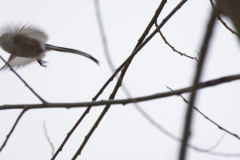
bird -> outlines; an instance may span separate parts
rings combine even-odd
[[[43,67],[47,67],[48,62],[43,60],[46,54],[45,53],[49,51],[52,51],[67,52],[80,55],[85,57],[91,60],[97,64],[99,65],[99,61],[95,58],[89,54],[78,50],[68,48],[60,47],[48,44],[47,43],[48,39],[48,35],[43,30],[38,27],[34,25],[29,25],[25,24],[23,25],[17,24],[19,25],[9,25],[5,26],[1,29],[0,38],[0,45],[2,49],[10,54],[10,56],[7,62],[13,68],[17,68],[25,66],[35,61],[36,61]],[[6,64],[0,68],[0,71],[9,68],[7,64]]]

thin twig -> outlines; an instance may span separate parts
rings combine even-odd
[[[17,125],[19,121],[23,115],[28,109],[23,109],[21,113],[20,113],[13,126],[10,131],[6,137],[6,138],[2,145],[1,144],[0,152],[1,152],[7,143],[7,141],[8,141],[10,137]]]
[[[112,72],[114,72],[114,68],[115,68],[112,62],[111,56],[110,56],[107,43],[107,39],[105,33],[103,24],[102,20],[101,15],[99,4],[97,0],[95,0],[95,7],[97,19],[101,37],[105,55],[107,59],[108,64]],[[176,137],[165,129],[158,123],[149,115],[136,103],[133,103],[133,105],[142,116],[149,122],[163,133],[169,137],[173,139],[179,141],[177,142],[182,142],[182,140]],[[217,142],[215,145],[208,149],[202,149],[198,147],[188,144],[187,146],[192,149],[197,151],[202,152],[208,153],[217,147],[220,143],[225,135],[225,133]],[[132,97],[126,86],[125,86],[123,82],[122,83],[122,88],[127,97],[130,98]],[[167,44],[174,50],[178,52],[180,51],[175,50],[166,40],[164,36],[162,34],[160,30],[159,31],[159,32],[162,37]],[[222,156],[228,155],[229,154],[219,153],[218,155],[218,153],[215,155]],[[198,63],[198,59],[196,58],[191,57],[191,59],[195,59]],[[166,2],[167,1],[162,1],[161,4],[163,3],[164,5]],[[155,23],[156,27],[157,27],[156,21]],[[185,54],[181,53],[179,54],[183,55]],[[73,132],[72,129],[71,132]],[[235,154],[232,155],[235,156]]]
[[[217,19],[231,32],[237,36],[239,36],[237,32],[232,29],[224,22],[220,16],[221,15],[217,15]],[[214,10],[214,4],[212,0],[210,0],[211,5]]]
[[[168,42],[160,30],[158,30],[158,31],[160,35],[164,41],[173,51],[178,53],[182,56],[184,56],[193,60],[196,60],[198,63],[199,60],[195,57],[193,57],[179,51]],[[155,25],[157,28],[158,26],[157,21],[156,20]]]
[[[187,144],[187,148],[188,147],[196,151],[217,156],[235,157],[239,157],[240,155],[240,154],[233,154],[217,152],[212,152],[212,150],[214,150],[220,143],[224,137],[225,133],[213,146],[208,149],[203,149],[190,144]],[[161,126],[161,125],[152,119],[146,112],[142,111],[141,110],[143,110],[139,107],[138,109],[141,111],[138,112],[143,112],[140,114],[145,114],[144,117],[147,117],[148,121],[153,125],[159,130],[167,136],[176,141],[181,142],[182,142],[182,139],[179,138],[174,135]]]
[[[38,97],[39,100],[42,101],[43,104],[46,104],[47,102],[33,90],[21,76],[9,65],[9,63],[4,60],[0,54],[0,56],[1,60],[5,63],[16,76],[20,79],[31,92],[37,97]]]
[[[222,130],[227,133],[239,139],[240,140],[238,135],[234,133],[233,133],[221,126],[217,123],[211,119],[198,109],[197,107],[193,106],[192,106],[194,110],[201,114],[201,115],[212,123],[218,127],[218,129]],[[180,93],[179,95],[183,100],[185,103],[189,104],[189,100],[188,102]],[[169,87],[167,86],[168,89],[172,91],[175,91],[173,90]]]
[[[102,43],[104,50],[105,55],[110,69],[113,73],[115,68],[114,66],[111,57],[109,53],[107,41],[106,35],[104,29],[103,23],[102,21],[100,9],[99,5],[98,0],[95,0],[95,8],[97,20],[100,32],[101,40],[102,38]],[[171,134],[168,134],[168,131],[167,131],[162,127],[151,117],[136,103],[133,103],[134,106],[140,114],[154,126],[162,132],[167,135],[171,137],[172,137]],[[122,83],[122,88],[127,97],[130,98],[132,97],[126,86],[125,86],[123,82]],[[161,11],[161,7],[162,9],[165,4],[167,2],[163,0],[160,5],[161,6],[159,10],[158,8],[155,15],[159,15],[159,11]],[[117,78],[119,78],[118,75]],[[150,28],[149,26],[148,28]]]
[[[101,14],[100,8],[98,0],[94,0],[95,11],[96,13],[96,17],[99,29],[100,36],[101,38],[104,51],[105,55],[106,58],[109,66],[112,72],[114,72],[115,68],[112,62],[109,52],[107,41],[106,35],[105,33],[103,24]]]
[[[225,136],[226,134],[225,132],[217,142],[215,145],[208,149],[209,151],[209,152],[217,148]],[[240,154],[239,153],[239,155],[240,155]]]
[[[104,85],[97,94],[94,98],[95,100],[101,94],[106,87],[113,79],[124,66],[130,64],[130,62],[135,55],[149,42],[158,31],[160,29],[161,29],[164,24],[174,15],[176,11],[182,7],[182,5],[188,0],[182,0],[169,14],[167,17],[163,19],[161,23],[145,40],[145,38],[152,26],[149,25],[145,30],[143,34],[140,39],[139,39],[137,44],[134,50],[130,56],[117,68],[113,74]],[[154,24],[154,23],[156,19],[153,18],[150,23]]]
[[[60,146],[57,150],[56,152],[51,159],[52,160],[54,160],[56,158],[60,151],[62,151],[63,148],[66,143],[74,131],[81,122],[86,115],[87,114],[88,114],[91,108],[91,106],[87,107],[87,108],[82,115],[75,124],[72,128],[67,134],[67,135]]]
[[[46,126],[45,121],[43,121],[43,125],[45,136],[48,142],[52,149],[52,156],[54,153],[54,149],[55,151],[54,146],[50,139],[48,135]]]
[[[145,37],[144,35],[140,38],[133,52],[127,62],[123,69],[122,68],[121,74],[115,86],[113,91],[110,96],[109,99],[114,99],[117,92],[122,83],[122,81],[127,70],[132,60],[139,50],[155,35],[157,31],[155,30],[142,44],[141,42],[144,38],[142,39],[143,36]],[[82,144],[77,151],[73,157],[73,159],[76,159],[77,156],[81,154],[81,152],[88,140],[91,136],[94,131],[99,124],[102,119],[110,107],[112,105],[106,105],[99,117],[87,135],[84,140]],[[169,19],[186,1],[182,1],[171,13],[167,16],[159,26],[158,29],[160,29]],[[155,17],[152,19],[144,33],[146,32],[147,33],[149,32],[148,28],[150,29],[154,23],[158,16],[156,16],[156,19],[154,19]]]
[[[197,92],[197,88],[202,71],[203,66],[207,52],[209,42],[211,37],[212,31],[216,17],[217,13],[217,9],[214,9],[211,15],[208,26],[205,36],[202,46],[201,51],[201,56],[199,61],[198,66],[196,70],[195,76],[193,84],[193,87],[191,95],[190,100],[186,114],[185,121],[184,131],[183,136],[183,141],[181,147],[179,158],[179,160],[183,160],[185,159],[186,151],[186,146],[188,142],[188,139],[191,133],[190,132],[191,120],[193,116],[192,109],[192,107],[194,103]]]
[[[80,118],[76,123],[71,130],[67,135],[61,145],[58,149],[57,151],[52,158],[52,160],[55,159],[55,158],[62,149],[65,144],[71,135],[74,131],[77,126],[79,125],[82,120],[87,114],[90,110],[92,106],[90,104],[88,107]],[[93,102],[96,101],[96,100],[106,87],[113,79],[126,63],[124,63],[128,61],[126,60],[118,69],[117,68],[113,74],[104,85],[97,94],[93,98]],[[158,17],[166,1],[167,0],[163,0],[158,9],[157,9],[154,17]],[[95,0],[95,5],[96,13],[99,21],[100,20],[101,20],[99,16],[100,16],[100,11],[99,4],[97,0]],[[148,30],[148,27],[143,34],[141,42],[139,39],[139,44],[142,43],[142,42],[147,35],[151,28],[150,26]],[[104,26],[100,24],[100,29],[101,33],[104,33],[103,27]],[[108,54],[108,49],[104,47],[104,51]],[[106,40],[104,35],[103,39],[104,38],[103,40],[106,44]],[[113,68],[113,65],[112,66]]]
[[[0,106],[0,110],[19,109],[24,109],[22,108],[31,109],[36,109],[43,108],[41,109],[58,108],[77,108],[91,106],[96,106],[112,104],[120,104],[124,105],[130,103],[135,103],[150,100],[181,94],[185,93],[190,92],[193,90],[193,86],[192,86],[184,88],[173,91],[160,93],[141,97],[124,99],[114,100],[105,100],[89,102],[69,103],[49,103],[44,105],[42,104],[24,104],[10,105],[6,105]],[[210,87],[228,82],[234,81],[240,79],[240,73],[236,75],[223,77],[221,78],[210,80],[211,81],[202,82],[197,85],[197,89],[201,89],[205,88]],[[234,136],[240,140],[239,136],[236,135]]]

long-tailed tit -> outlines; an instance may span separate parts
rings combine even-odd
[[[46,33],[38,28],[34,26],[27,26],[25,25],[21,26],[19,25],[14,27],[8,26],[2,29],[2,32],[0,36],[0,45],[2,49],[11,54],[7,62],[12,66],[10,67],[14,67],[18,68],[18,67],[26,65],[32,62],[37,61],[41,66],[46,67],[46,61],[42,60],[42,59],[47,51],[51,51],[51,50],[63,52],[68,52],[84,56],[92,60],[99,65],[99,61],[90,55],[84,52],[77,50],[66,48],[54,46],[46,43],[48,39],[48,37]],[[9,67],[5,64],[0,70],[4,70],[5,69]]]

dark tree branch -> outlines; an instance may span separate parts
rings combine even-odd
[[[218,127],[218,129],[222,130],[227,133],[236,138],[239,140],[240,140],[239,136],[237,134],[233,133],[221,126],[217,123],[211,119],[198,109],[197,107],[193,106],[192,106],[194,110],[201,114],[201,115],[212,123]],[[189,100],[188,102],[180,93],[179,95],[183,100],[185,103],[189,104]],[[167,85],[167,88],[171,90],[172,92],[173,90],[169,87]]]
[[[45,109],[54,108],[75,108],[91,106],[96,106],[112,104],[120,104],[125,105],[129,103],[135,103],[149,100],[161,98],[170,96],[177,95],[189,92],[192,92],[193,88],[193,86],[189,87],[188,87],[180,89],[174,91],[159,93],[151,95],[141,97],[125,99],[113,100],[104,100],[91,102],[71,103],[50,103],[43,105],[45,104],[28,104],[6,105],[0,106],[0,110],[19,109],[24,109],[22,108],[29,109],[37,109],[41,108]],[[238,75],[228,76],[224,77],[204,82],[198,83],[197,88],[195,89],[200,89],[210,87],[228,82],[229,82],[240,79],[240,74],[236,74]],[[238,139],[240,140],[239,136]]]
[[[219,145],[222,140],[224,136],[224,135],[216,142],[217,143],[208,149],[203,149],[190,144],[187,144],[187,148],[188,147],[196,151],[201,152],[208,154],[217,156],[234,157],[239,157],[240,155],[240,154],[233,154],[217,152],[212,152],[212,150],[213,150]],[[151,118],[147,113],[143,111],[144,112],[140,114],[145,114],[144,117],[147,117],[148,121],[164,134],[170,138],[174,140],[182,143],[182,139],[177,137],[168,131],[164,128],[158,123]],[[140,110],[142,109],[140,108],[139,108]]]
[[[195,57],[193,57],[179,51],[168,42],[160,30],[158,31],[160,35],[166,44],[175,52],[176,52],[182,56],[189,58],[193,60],[196,60],[198,63],[199,60]],[[157,28],[158,26],[157,21],[156,20],[155,25]]]
[[[1,60],[6,64],[15,75],[19,78],[32,93],[41,101],[42,101],[43,104],[41,105],[47,104],[47,102],[33,90],[21,76],[7,63],[9,62],[7,62],[3,59],[1,55],[0,56]],[[11,135],[16,127],[16,126],[18,123],[20,119],[23,115],[28,109],[23,108],[23,110],[18,117],[16,121],[12,127],[12,128],[6,137],[6,138],[2,145],[0,149],[0,153],[2,150],[5,146]]]
[[[52,160],[54,160],[56,158],[60,151],[62,151],[63,148],[66,143],[74,131],[81,122],[86,115],[87,114],[88,114],[91,108],[91,106],[87,107],[87,108],[82,115],[75,124],[72,128],[67,134],[67,135],[64,140],[60,146],[57,150],[56,152],[51,159]]]
[[[232,29],[224,22],[220,16],[221,15],[217,15],[217,19],[231,32],[237,36],[239,36],[237,32],[236,32]],[[210,0],[211,5],[214,10],[214,4],[212,0]]]
[[[20,113],[13,126],[10,131],[6,137],[6,138],[2,145],[1,144],[0,152],[1,152],[7,143],[7,141],[8,141],[10,137],[17,125],[19,121],[23,115],[28,109],[23,109],[21,113]]]
[[[108,80],[100,90],[94,98],[95,100],[101,94],[106,87],[113,79],[124,66],[129,64],[133,57],[149,42],[158,31],[160,29],[161,29],[164,24],[174,15],[177,10],[181,8],[181,6],[188,0],[182,0],[169,14],[166,18],[164,18],[159,26],[145,39],[148,33],[151,28],[149,24],[148,26],[139,40],[134,50],[130,56],[116,69],[114,73]],[[153,25],[156,19],[153,18],[155,18],[154,16],[150,23]]]
[[[112,93],[109,98],[110,99],[114,99],[117,92],[122,83],[122,81],[128,68],[131,63],[131,62],[134,57],[142,48],[157,32],[157,30],[156,30],[142,43],[140,42],[144,39],[145,35],[143,34],[139,40],[133,52],[129,58],[126,62],[127,62],[123,69],[122,68],[121,74],[118,80]],[[90,137],[108,110],[110,108],[111,104],[107,105],[106,105],[99,117],[85,138],[82,144],[73,157],[73,159],[76,159],[77,156],[80,155],[82,150]],[[163,21],[159,26],[158,29],[160,29],[170,18],[186,1],[186,0],[179,3],[179,4]],[[148,33],[150,29],[152,27],[158,16],[154,16],[153,18],[144,32]],[[149,27],[149,30],[148,29]]]
[[[183,136],[183,141],[181,147],[179,158],[179,160],[183,160],[185,159],[186,151],[186,146],[188,142],[188,139],[191,133],[190,134],[190,130],[192,115],[192,107],[194,103],[197,92],[197,88],[201,74],[205,58],[207,54],[208,45],[211,37],[212,31],[216,17],[217,13],[217,11],[218,10],[214,9],[211,16],[206,33],[202,46],[201,50],[201,54],[200,58],[196,72],[194,80],[193,85],[192,91],[188,108],[186,114],[184,131]]]
[[[57,151],[52,158],[52,160],[55,159],[55,158],[59,152],[60,152],[67,141],[68,139],[74,131],[77,126],[79,125],[82,120],[90,110],[92,106],[88,106],[88,107],[80,118],[68,134]],[[93,101],[97,101],[96,100],[103,91],[107,86],[113,79],[117,74],[124,66],[126,63],[127,65],[127,60],[117,69],[116,69],[114,73],[104,85],[96,95],[97,96],[93,97]],[[105,33],[104,35],[104,30],[103,26],[101,22],[100,11],[98,0],[95,0],[95,8],[99,24],[100,30],[103,40],[104,44],[108,44],[106,42]],[[160,13],[166,2],[166,0],[163,0],[162,2],[156,11],[156,12],[152,20],[153,23],[156,18],[157,18]],[[150,25],[146,28],[146,29],[141,38],[142,38],[140,42],[140,39],[138,43],[141,44],[151,28]],[[104,49],[105,53],[109,55],[107,45],[104,45]],[[114,71],[114,67],[109,58],[108,61],[113,69]],[[77,155],[74,156],[77,157]],[[79,152],[78,150],[77,152]]]
[[[114,72],[114,68],[115,68],[112,62],[111,56],[110,56],[107,43],[107,39],[105,33],[103,24],[102,20],[101,15],[99,4],[97,0],[95,0],[95,7],[96,15],[100,32],[101,37],[105,55],[107,59],[108,64],[112,72]],[[149,122],[163,133],[169,137],[179,142],[182,142],[182,140],[178,138],[166,130],[141,108],[137,103],[133,103],[134,106],[141,115]],[[210,152],[213,150],[219,145],[223,138],[225,134],[217,141],[217,142],[215,145],[208,149],[202,149],[189,144],[186,146],[194,150],[201,152],[209,153],[211,154],[214,152]],[[175,51],[181,55],[185,56],[189,58],[194,59],[198,62],[198,59],[195,57],[191,57],[178,51],[166,41],[165,37],[162,34],[160,30],[159,31],[159,32],[166,44],[167,44]],[[130,98],[132,97],[126,86],[122,82],[122,89],[129,99]],[[219,153],[215,153],[215,155],[221,156],[225,156],[230,154]],[[165,4],[167,2],[163,1],[162,0],[161,4]],[[236,156],[235,154],[231,154],[229,155]],[[156,22],[155,23],[156,27],[158,26]]]
[[[12,67],[1,57],[1,54],[0,56],[1,60],[5,63],[16,76],[20,79],[31,92],[41,101],[42,101],[43,105],[44,104],[48,103],[42,98],[40,98],[42,97],[38,95],[26,82]]]

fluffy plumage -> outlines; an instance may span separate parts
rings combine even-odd
[[[3,50],[7,52],[12,55],[8,58],[8,63],[13,67],[17,68],[31,63],[35,61],[37,61],[40,65],[45,67],[46,62],[42,60],[42,59],[47,51],[51,51],[51,50],[63,52],[67,52],[76,54],[84,56],[90,59],[99,65],[99,61],[90,55],[86,53],[81,51],[68,48],[59,47],[48,44],[46,44],[48,37],[46,33],[42,30],[36,27],[37,26],[18,25],[16,26],[7,26],[3,28],[2,27],[2,32],[0,36],[0,45]],[[0,70],[3,70],[8,68],[9,67],[5,64]]]

